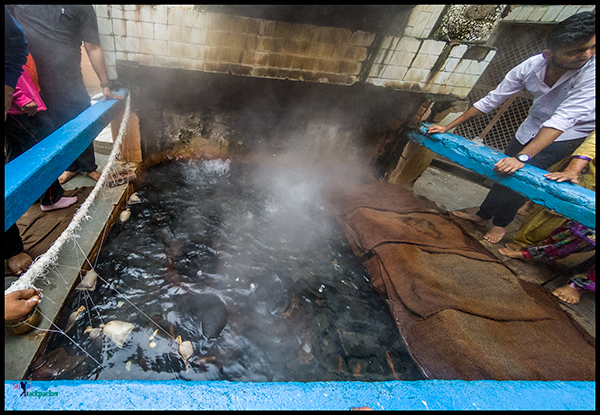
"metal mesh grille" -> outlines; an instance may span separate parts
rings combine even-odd
[[[543,51],[545,35],[553,25],[539,24],[530,25],[516,24],[502,24],[494,45],[497,49],[497,53],[471,91],[468,96],[470,105],[482,98],[499,84],[511,69],[528,58]],[[510,98],[502,105],[490,112],[456,127],[454,133],[469,139],[482,138],[484,144],[499,150],[503,150],[527,115],[532,103],[532,96],[526,91],[522,91]]]

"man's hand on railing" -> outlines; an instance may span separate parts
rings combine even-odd
[[[433,125],[429,127],[427,131],[430,134],[441,133],[445,133],[448,131],[448,127],[447,126]]]
[[[122,100],[123,98],[123,96],[115,94],[113,94],[110,88],[111,87],[105,87],[102,89],[103,97],[103,101],[110,100]]]
[[[505,157],[498,161],[494,166],[493,170],[498,173],[505,174],[512,174],[525,166],[525,163],[521,162],[514,157]]]

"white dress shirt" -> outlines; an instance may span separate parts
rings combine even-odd
[[[475,108],[486,113],[497,107],[513,94],[524,89],[533,94],[534,99],[527,118],[520,126],[515,135],[518,141],[524,145],[534,138],[542,127],[548,127],[564,131],[555,141],[564,141],[587,137],[595,128],[595,54],[581,69],[568,71],[550,88],[544,82],[548,62],[541,53],[526,60],[512,69],[496,89],[474,104]]]

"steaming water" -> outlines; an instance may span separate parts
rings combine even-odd
[[[97,272],[129,300],[125,299],[101,281],[92,296],[93,303],[79,292],[62,319],[82,304],[88,308],[69,333],[101,366],[88,358],[73,369],[65,358],[50,361],[32,376],[68,379],[175,379],[249,381],[414,380],[423,378],[406,351],[386,304],[370,287],[366,270],[352,252],[338,223],[324,209],[320,193],[320,175],[318,169],[285,163],[271,166],[218,160],[186,162],[169,161],[152,167],[138,193],[143,203],[131,206],[131,219],[114,226],[104,242],[96,268]],[[197,310],[203,294],[215,294],[227,305],[227,324],[217,339],[205,339]],[[122,349],[103,336],[93,342],[84,331],[87,325],[96,327],[115,319],[132,323],[136,326]],[[173,336],[192,341],[195,353],[186,372]],[[54,335],[47,351],[62,347],[70,356],[85,355],[62,335]],[[162,328],[151,338],[157,327],[128,302],[133,303]]]

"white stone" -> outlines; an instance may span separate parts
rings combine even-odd
[[[493,59],[497,52],[496,50],[493,50],[489,51],[484,60],[484,61],[489,62]]]
[[[207,29],[193,28],[192,29],[190,38],[190,42],[193,43],[205,45],[206,43],[207,33]]]
[[[125,51],[126,49],[126,41],[127,37],[125,36],[115,36],[114,38],[115,46],[115,50],[118,51]]]
[[[166,40],[168,39],[167,34],[167,26],[168,25],[164,24],[155,23],[153,27],[154,27],[154,33],[153,38],[156,40]]]
[[[460,59],[455,57],[451,57],[449,58],[448,58],[443,67],[443,70],[446,71],[450,72],[454,71],[456,67],[460,61]]]
[[[144,54],[131,53],[128,60],[134,61],[140,63],[138,64],[149,66],[153,66],[154,64],[154,55]]]
[[[100,17],[104,18],[108,18],[109,16],[109,5],[94,5],[95,12],[97,17],[100,18]]]
[[[165,41],[150,39],[142,39],[140,43],[141,48],[140,48],[139,52],[160,55],[167,55],[167,42]]]
[[[404,77],[408,69],[407,67],[404,67],[388,65],[382,77],[385,79],[387,79],[402,80]]]
[[[423,54],[419,53],[412,63],[412,67],[424,69],[431,69],[435,63],[437,61],[438,57],[437,55],[433,55]]]
[[[421,31],[422,32],[424,28],[426,28],[427,21],[428,21],[431,16],[431,13],[426,12],[422,12],[417,16],[415,21],[413,25],[416,29]],[[418,36],[422,38],[422,35]]]
[[[376,65],[378,64],[374,64],[371,68],[369,75],[371,77],[381,77],[387,66],[387,65],[382,64]]]
[[[515,20],[520,21],[528,21],[529,18],[534,11],[536,6],[523,6],[520,11],[520,13],[516,16]]]
[[[419,49],[419,47],[421,43],[421,41],[413,37],[408,37],[406,36],[401,38],[396,48],[396,50],[411,52],[416,53]]]
[[[98,30],[99,34],[101,34],[108,35],[113,33],[112,23],[111,19],[98,17],[97,20],[98,26]]]
[[[488,62],[484,61],[480,62],[473,60],[469,65],[465,71],[466,74],[477,75],[479,75],[483,73],[488,64]]]
[[[181,26],[173,25],[168,24],[170,25],[167,25],[167,40],[172,41],[181,41]]]
[[[477,82],[479,78],[479,76],[473,75],[467,81],[466,87],[469,88],[473,88],[473,87]]]
[[[416,68],[410,68],[407,72],[403,80],[407,82],[424,82],[427,77],[429,73],[429,70]]]
[[[128,37],[141,37],[141,27],[137,22],[129,20],[127,20],[126,23],[126,32]]]
[[[143,22],[139,22],[140,26],[140,37],[144,38],[153,39],[154,37],[154,25],[153,23]]]
[[[527,20],[532,21],[539,21],[542,17],[548,10],[548,6],[537,6]]]
[[[415,55],[414,53],[410,53],[402,51],[395,51],[392,56],[392,57],[389,61],[390,64],[398,66],[404,66],[409,67]]]
[[[446,42],[428,39],[423,41],[423,45],[419,51],[419,54],[438,55],[440,54],[446,45]]]
[[[445,6],[443,5],[433,5],[432,8],[431,15],[428,20],[426,26],[427,29],[430,30],[435,26]]]
[[[435,84],[440,84],[444,85],[448,83],[448,81],[449,77],[453,74],[451,72],[447,72],[443,71],[438,73],[435,77],[432,82]]]
[[[574,6],[570,5],[565,7],[564,8],[555,20],[559,22],[562,21],[578,12],[578,6]]]
[[[465,73],[472,61],[470,60],[462,59],[456,67],[453,72],[456,73]]]
[[[502,20],[509,21],[515,20],[515,19],[518,15],[520,12],[523,6],[513,6],[509,14]]]
[[[542,16],[541,21],[544,22],[551,22],[555,21],[562,11],[564,7],[565,6],[550,6],[545,14]]]
[[[100,40],[100,44],[104,53],[112,51],[115,51],[115,43],[114,36],[110,35],[105,35],[101,34],[100,36],[99,34]]]
[[[128,36],[125,39],[124,51],[135,53],[139,53],[142,51],[141,46],[142,43],[140,39]]]
[[[468,46],[464,44],[460,44],[462,45],[454,46],[449,54],[449,58],[450,57],[462,58],[462,57],[467,50]]]
[[[116,36],[123,36],[127,34],[126,28],[126,24],[125,20],[119,19],[112,19],[113,31]]]

